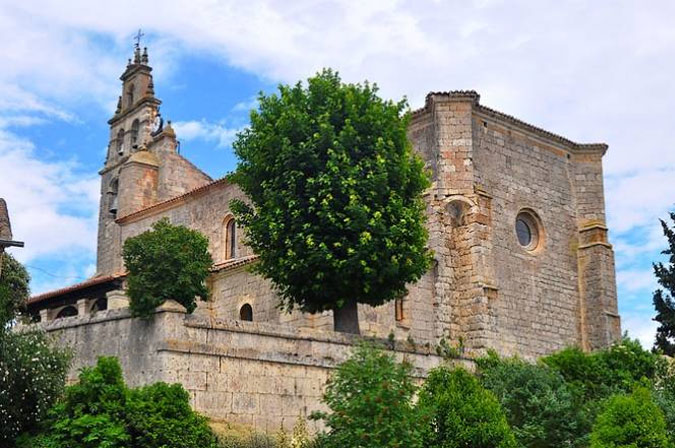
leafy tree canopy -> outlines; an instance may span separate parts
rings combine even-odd
[[[406,284],[420,278],[430,264],[422,193],[429,184],[421,159],[414,155],[406,135],[409,116],[405,100],[397,103],[380,99],[376,85],[368,84],[343,84],[338,74],[330,70],[325,70],[308,80],[307,85],[280,86],[278,94],[259,95],[259,111],[251,111],[251,126],[239,135],[233,146],[240,161],[233,179],[249,197],[250,203],[235,200],[232,205],[238,220],[247,230],[247,242],[260,257],[255,270],[272,281],[278,289],[284,306],[314,313],[363,303],[379,305],[406,293]]]
[[[313,414],[311,418],[324,420],[329,431],[319,437],[320,447],[325,448],[422,448],[420,430],[416,412],[411,402],[412,397],[416,389],[410,376],[412,367],[406,363],[399,364],[394,361],[393,357],[372,347],[364,345],[356,349],[351,358],[340,365],[329,381],[322,400],[331,411],[327,413],[321,412]]]
[[[655,275],[661,288],[657,289],[653,295],[653,303],[657,313],[654,319],[660,324],[657,329],[656,338],[654,349],[670,356],[675,356],[675,229],[669,227],[666,221],[661,220],[663,232],[668,241],[668,248],[661,253],[668,256],[668,261],[666,264],[659,262],[653,265]],[[670,220],[675,224],[675,212],[670,212]]]
[[[432,371],[425,382],[419,395],[418,407],[421,415],[428,422],[423,429],[424,448],[460,448],[464,447],[481,448],[516,448],[516,442],[505,415],[495,395],[482,387],[474,375],[461,368],[452,370],[442,367]]]
[[[0,275],[0,327],[4,327],[9,322],[13,320],[24,305],[30,294],[29,286],[30,276],[24,267],[9,253],[0,253],[2,268]]]
[[[516,358],[501,359],[493,353],[486,357],[477,361],[481,380],[484,386],[495,394],[505,411],[509,422],[515,434],[518,444],[523,447],[536,448],[583,447],[587,446],[587,437],[590,427],[589,417],[578,405],[575,394],[559,373],[542,364],[532,364]]]
[[[598,416],[591,435],[591,448],[670,448],[666,432],[666,426],[663,414],[653,401],[648,387],[637,387],[631,395],[615,395],[607,401],[604,411]]]
[[[208,294],[205,282],[213,262],[208,249],[208,239],[197,231],[181,226],[174,226],[165,218],[153,224],[152,229],[126,240],[123,249],[123,257],[128,274],[127,278],[128,288],[127,293],[130,299],[130,308],[133,315],[147,318],[152,314],[153,310],[167,300],[172,299],[183,305],[190,314],[196,307],[196,297],[206,301]]]
[[[39,422],[46,416],[49,409],[62,394],[71,357],[69,351],[53,347],[44,332],[34,330],[18,332],[0,328],[0,447],[12,447],[15,437],[22,432],[34,430]]]

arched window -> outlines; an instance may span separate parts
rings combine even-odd
[[[233,217],[229,217],[225,219],[224,230],[224,238],[223,240],[225,248],[225,259],[228,260],[236,257],[236,223]]]
[[[79,314],[78,313],[77,309],[73,306],[67,306],[60,310],[56,317],[56,319],[57,319],[68,317],[76,316]]]
[[[131,147],[134,148],[137,146],[138,137],[139,133],[139,128],[140,124],[138,119],[135,119],[132,124],[131,131]]]
[[[116,216],[118,209],[118,196],[119,182],[117,178],[115,178],[110,182],[110,186],[108,190],[108,196],[109,194],[108,203],[108,209],[110,213],[114,216]]]
[[[122,155],[124,151],[124,136],[125,132],[124,129],[120,129],[117,134],[116,143],[117,151],[119,155]]]
[[[253,312],[252,307],[250,304],[246,303],[240,309],[240,320],[245,321],[253,321]]]
[[[402,298],[398,298],[396,299],[395,300],[395,319],[398,323],[399,322],[404,320],[404,315],[403,300]]]
[[[130,85],[127,91],[127,107],[129,108],[133,106],[134,102],[134,84]]]
[[[103,311],[107,309],[107,298],[102,297],[102,298],[97,299],[92,306],[90,311],[92,315],[93,314],[97,313],[99,311]]]

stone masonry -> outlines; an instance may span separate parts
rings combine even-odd
[[[282,312],[272,284],[247,270],[257,257],[243,244],[242,229],[231,228],[230,200],[243,197],[242,192],[225,178],[214,181],[177,152],[177,138],[169,123],[163,124],[146,54],[138,49],[123,75],[123,93],[111,124],[109,153],[101,173],[97,276],[79,285],[32,298],[28,309],[65,343],[75,347],[76,367],[93,363],[100,353],[121,356],[127,378],[134,385],[158,380],[182,382],[190,391],[196,408],[210,416],[240,421],[267,431],[319,407],[318,396],[330,370],[347,355],[353,339],[331,332],[331,313],[315,315]],[[492,348],[505,355],[516,354],[531,359],[574,344],[588,350],[607,346],[620,338],[613,251],[605,221],[602,158],[608,147],[603,144],[579,144],[481,105],[478,94],[472,91],[430,93],[423,108],[413,112],[408,136],[432,175],[432,185],[425,194],[433,266],[401,301],[377,307],[359,306],[362,333],[383,340],[410,341],[405,355],[416,365],[420,376],[440,361],[432,352],[442,338],[465,348],[468,357]],[[209,283],[211,297],[191,317],[173,306],[160,311],[150,323],[129,318],[123,288],[122,243],[164,217],[207,235],[215,264]],[[59,319],[72,306],[77,316]]]

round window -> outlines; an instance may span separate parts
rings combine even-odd
[[[538,221],[531,213],[524,211],[519,213],[516,219],[515,228],[518,241],[522,247],[528,250],[533,250],[538,247],[540,239]]]

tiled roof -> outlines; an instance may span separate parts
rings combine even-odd
[[[91,278],[83,282],[59,289],[51,291],[34,296],[27,300],[27,304],[30,305],[37,303],[50,298],[70,293],[93,286],[107,283],[125,277],[126,273],[118,273],[118,274],[96,277]]]
[[[251,263],[259,257],[256,255],[250,255],[244,257],[236,258],[225,261],[226,262],[216,264],[212,267],[211,272],[219,272],[233,268]]]
[[[126,277],[126,273],[118,273],[113,275],[94,277],[79,283],[59,289],[47,292],[32,297],[26,302],[29,306],[47,299],[74,292],[94,286],[103,284]],[[211,272],[219,272],[248,264],[256,260],[259,256],[255,255],[250,255],[244,257],[236,258],[220,263],[216,264],[211,268]]]
[[[161,209],[173,203],[179,202],[191,196],[194,196],[204,192],[213,187],[222,184],[228,184],[228,177],[224,177],[189,191],[183,194],[147,207],[116,219],[116,222],[120,223],[134,218],[156,209]]]

